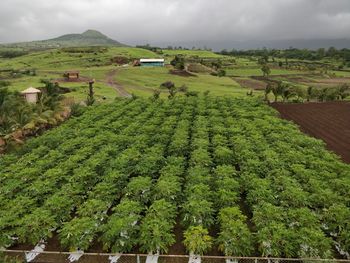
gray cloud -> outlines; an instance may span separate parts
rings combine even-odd
[[[344,0],[201,0],[58,0],[0,0],[0,42],[13,42],[52,38],[63,34],[75,32],[82,32],[89,28],[98,30],[119,41],[130,44],[143,43],[159,44],[166,43],[211,43],[216,40],[221,42],[242,41],[326,38],[348,38],[350,31],[350,0]]]

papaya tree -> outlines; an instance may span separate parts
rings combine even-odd
[[[175,242],[175,238],[173,232],[173,228],[175,224],[176,211],[176,207],[172,204],[168,202],[163,199],[161,199],[154,202],[149,208],[146,213],[146,215],[141,222],[140,231],[140,236],[139,241],[142,250],[148,253],[152,253],[167,252],[168,248]]]
[[[111,249],[112,252],[119,253],[124,252],[128,252],[137,244],[138,240],[138,232],[139,228],[138,223],[141,217],[141,213],[143,210],[143,206],[139,202],[126,199],[123,199],[113,210],[113,214],[109,218],[107,223],[101,227],[103,233],[100,239],[102,241],[104,249]]]
[[[253,242],[252,244],[253,237],[246,224],[247,219],[240,211],[238,207],[228,207],[220,210],[218,219],[220,226],[220,232],[217,240],[220,250],[227,256],[250,256],[254,249]]]
[[[209,233],[207,229],[203,228],[203,226],[190,226],[184,233],[184,240],[183,242],[187,250],[190,254],[198,255],[202,255],[210,249],[212,245],[212,239],[209,235]]]

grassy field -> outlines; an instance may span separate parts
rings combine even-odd
[[[54,49],[37,52],[33,52],[23,56],[10,59],[0,58],[0,70],[17,70],[36,69],[36,76],[29,76],[21,73],[15,77],[6,77],[0,73],[0,78],[11,82],[10,90],[19,91],[24,90],[30,86],[37,87],[42,87],[41,79],[48,79],[54,80],[61,78],[64,72],[68,70],[79,70],[81,76],[96,80],[95,87],[95,93],[98,101],[112,101],[118,94],[117,90],[108,83],[107,75],[116,70],[115,82],[123,86],[126,91],[142,97],[148,97],[152,95],[154,89],[159,88],[160,84],[166,81],[173,81],[177,87],[186,85],[190,91],[204,92],[208,90],[213,95],[225,95],[244,96],[249,89],[256,89],[252,86],[242,87],[229,77],[235,76],[250,79],[249,76],[263,76],[256,57],[230,57],[203,50],[164,50],[162,55],[145,49],[125,47],[110,47],[91,52],[70,52],[60,49]],[[190,59],[200,58],[207,58],[209,62],[205,65],[210,69],[207,73],[201,73],[194,77],[186,77],[169,74],[169,68],[142,68],[129,66],[125,67],[112,63],[112,59],[118,57],[128,58],[130,63],[135,59],[164,57],[168,64],[176,54],[181,54]],[[280,68],[271,68],[270,77],[301,87],[307,86],[300,82],[292,80],[280,75],[298,75],[308,78],[314,82],[329,77],[318,73],[310,76],[310,71]],[[62,81],[61,86],[72,90],[65,96],[72,97],[77,101],[86,100],[88,84],[84,82],[75,83]],[[211,70],[210,59],[221,61],[227,77],[218,77],[210,75]],[[328,71],[338,77],[350,77],[350,72],[342,71]],[[167,90],[163,89],[161,96],[167,97]],[[263,91],[256,91],[257,95]]]
[[[165,56],[172,56],[179,55],[190,56],[194,57],[195,56],[205,58],[223,58],[224,56],[214,53],[210,51],[204,50],[172,50],[166,49],[162,51]]]
[[[111,48],[108,48],[106,52],[88,53],[71,53],[60,50],[57,49],[31,53],[27,55],[11,59],[0,59],[0,68],[5,69],[20,69],[24,68],[49,69],[59,69],[61,70],[78,69],[105,65],[110,63],[111,58],[118,56],[124,56],[131,59],[135,58],[135,59],[143,57],[158,57],[160,56],[148,50],[138,48],[120,47],[115,47]]]
[[[150,68],[134,67],[132,68],[123,68],[119,70],[116,76],[116,80],[125,87],[128,92],[141,96],[148,96],[152,95],[154,89],[157,89],[164,81],[171,81],[175,83],[176,87],[186,85],[190,91],[204,92],[208,90],[211,94],[218,95],[236,95],[240,96],[246,94],[246,90],[240,87],[240,85],[228,77],[218,77],[207,74],[198,74],[193,77],[185,77],[174,75],[169,73],[169,69],[165,68]],[[163,92],[167,92],[165,88]]]
[[[233,68],[227,69],[225,69],[228,76],[261,76],[263,75],[261,69],[259,68],[247,68],[241,67],[243,68],[237,68],[231,69]],[[271,71],[270,75],[293,74],[303,74],[303,72],[295,70],[279,69],[271,69]]]

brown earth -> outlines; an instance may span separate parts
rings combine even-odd
[[[346,102],[325,102],[323,103],[315,103],[293,104],[274,103],[270,106],[278,110],[282,118],[292,121],[299,125],[302,131],[314,137],[321,139],[326,142],[327,148],[340,156],[345,163],[350,163],[350,103]]]
[[[348,77],[344,77],[326,78],[322,75],[317,74],[311,75],[313,74],[294,75],[290,74],[292,75],[276,75],[269,77],[273,79],[278,78],[283,78],[287,80],[288,81],[293,82],[298,84],[302,84],[307,86],[320,87],[333,87],[348,83],[350,84],[350,78]]]
[[[350,83],[350,78],[342,77],[344,78],[330,78],[322,79],[318,79],[315,81],[321,83],[334,84],[339,84]]]
[[[311,81],[307,81],[300,83],[302,84],[310,86],[319,87],[335,87],[339,86],[343,84],[350,84],[350,78],[327,78],[325,79],[315,79],[314,81],[310,82]]]
[[[236,78],[231,78],[235,81],[240,84],[243,88],[247,88],[257,90],[265,90],[267,83],[259,80],[250,79]]]

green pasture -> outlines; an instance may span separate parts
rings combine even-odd
[[[186,77],[170,74],[168,68],[151,68],[134,67],[130,68],[121,68],[116,75],[116,80],[121,84],[131,93],[142,96],[148,95],[152,95],[154,89],[159,88],[161,84],[166,81],[170,81],[174,82],[176,87],[186,85],[190,91],[196,91],[201,92],[210,91],[210,94],[219,95],[236,95],[240,96],[246,94],[246,89],[241,88],[239,84],[227,77],[218,77],[207,74],[198,74],[194,77]]]

